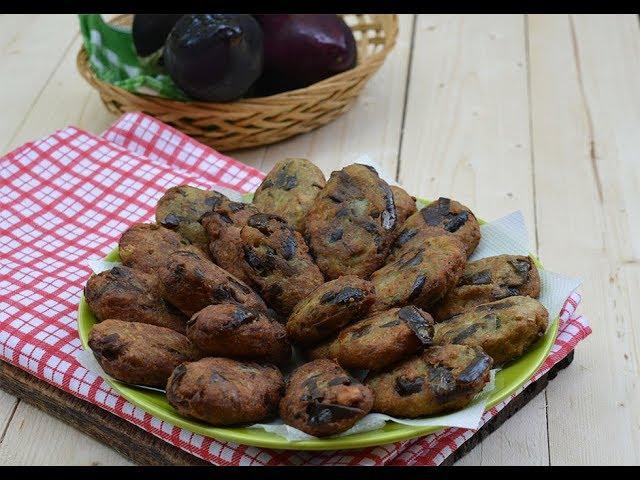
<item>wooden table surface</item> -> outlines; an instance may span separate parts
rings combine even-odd
[[[284,156],[303,156],[315,161],[327,174],[345,158],[352,160],[365,153],[378,159],[409,190],[429,197],[450,196],[472,207],[482,218],[493,219],[518,209],[524,214],[533,241],[531,248],[555,271],[584,279],[582,312],[589,316],[594,333],[578,347],[574,363],[534,400],[462,460],[459,464],[640,464],[640,326],[638,322],[640,279],[640,29],[637,15],[577,15],[402,15],[398,43],[382,69],[369,83],[353,109],[333,123],[311,133],[271,146],[232,155],[265,171]],[[2,152],[71,124],[98,134],[114,120],[101,103],[99,97],[76,72],[75,59],[80,43],[75,15],[0,15],[0,148]],[[0,391],[0,464],[128,464],[126,459],[68,426]]]

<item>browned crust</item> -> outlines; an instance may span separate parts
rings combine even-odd
[[[261,211],[282,217],[296,230],[304,234],[306,215],[317,195],[324,187],[326,183],[324,175],[318,167],[308,160],[301,158],[287,158],[276,163],[256,191],[253,198],[253,204]]]
[[[291,348],[287,339],[285,327],[263,313],[237,305],[229,304],[219,304],[206,307],[192,316],[187,325],[187,336],[202,352],[208,356],[233,358],[243,360],[265,361],[281,365],[289,361],[291,357]]]
[[[210,357],[194,362],[183,363],[174,370],[167,383],[167,401],[182,415],[200,420],[215,426],[223,426],[257,422],[274,416],[284,387],[284,381],[278,369],[272,366],[249,362],[242,362],[226,358]]]
[[[116,379],[128,383],[163,388],[174,368],[183,362],[198,359],[200,354],[194,345],[183,335],[170,329],[154,325],[132,322],[124,322],[119,320],[107,319],[93,327],[89,335],[89,345],[97,361],[107,373]]]
[[[412,304],[428,311],[433,303],[438,301],[457,283],[466,263],[466,256],[462,245],[454,236],[437,236],[425,238],[421,244],[404,247],[395,260],[387,264],[372,275],[370,280],[374,284],[376,292],[376,301],[371,310],[376,312],[385,310],[394,307]]]
[[[158,273],[162,285],[164,297],[186,315],[190,317],[198,311],[209,305],[224,303],[232,303],[266,312],[267,308],[262,299],[252,289],[225,270],[214,264],[195,249],[182,249],[171,253]]]
[[[492,365],[491,360],[481,349],[460,345],[431,346],[424,352],[386,370],[369,376],[364,383],[374,391],[374,400],[373,411],[401,417],[413,418],[438,414],[463,408],[468,405],[476,394],[480,392],[489,379],[490,371]]]
[[[92,275],[87,282],[84,289],[84,295],[89,307],[98,320],[102,321],[110,318],[125,321],[145,323],[173,329],[184,334],[187,317],[163,300],[161,285],[156,277],[125,266],[116,266],[110,270]]]
[[[536,299],[540,293],[540,280],[539,273],[532,259],[528,256],[512,255],[499,255],[468,263],[456,287],[449,291],[445,298],[434,307],[432,312],[434,317],[437,321],[443,321],[451,317],[465,312],[477,305],[494,301],[516,295],[529,296]]]
[[[336,434],[346,431],[369,412],[373,403],[373,397],[370,390],[352,377],[335,362],[327,359],[320,359],[300,366],[292,373],[287,383],[286,392],[280,403],[280,414],[284,422],[308,434],[321,437]]]
[[[350,276],[343,276],[322,285],[306,298],[299,302],[293,310],[287,322],[287,331],[290,338],[296,343],[307,346],[315,344],[333,335],[350,322],[365,316],[375,299],[374,288],[372,283],[352,275]]]
[[[441,344],[453,343],[481,347],[491,356],[496,364],[501,364],[518,358],[534,343],[544,334],[548,325],[548,313],[545,307],[538,301],[532,298],[524,296],[514,296],[497,301],[479,305],[462,314],[440,323],[436,324],[434,342]]]

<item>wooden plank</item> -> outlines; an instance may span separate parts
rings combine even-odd
[[[13,447],[9,448],[0,448],[0,464],[5,465],[129,465],[132,464],[116,452],[93,439],[84,435],[80,435],[71,427],[60,422],[50,415],[44,415],[36,408],[21,401],[3,440]]]
[[[548,386],[549,382],[555,379],[561,371],[569,366],[573,361],[575,352],[572,351],[539,379],[528,386],[508,405],[478,430],[474,435],[443,462],[443,466],[455,463],[461,466],[498,464],[503,465],[524,465],[522,459],[542,465],[548,465],[543,456],[531,456],[519,443],[521,439],[517,438],[513,441],[513,428],[507,428],[513,424],[517,429],[524,428],[535,435],[538,429],[531,425],[531,408],[543,408],[544,396],[543,391]],[[529,446],[534,449],[542,439],[532,439]],[[501,445],[500,449],[495,448],[496,444]],[[572,375],[569,373],[560,377]]]
[[[515,210],[522,210],[532,239],[531,249],[535,250],[535,217],[530,145],[525,24],[522,15],[420,15],[417,22],[401,151],[399,179],[409,190],[430,197],[449,196],[469,205],[477,214],[486,219],[498,218]],[[466,458],[464,464],[492,464],[499,463],[546,464],[548,460],[545,402],[538,400],[513,422],[504,426],[499,435],[493,435]]]
[[[17,406],[18,399],[12,395],[4,392],[0,391],[0,444],[1,444],[6,430],[10,421],[14,414]]]
[[[0,361],[0,387],[53,416],[46,416],[48,422],[54,422],[54,416],[116,450],[133,462],[144,465],[201,465],[205,462],[165,442],[120,418],[94,405],[79,399],[57,388],[39,380],[23,370]],[[108,453],[107,448],[99,449],[94,441],[83,443],[88,440],[66,426],[49,429],[32,421],[33,413],[41,413],[21,402],[21,408],[27,408],[32,410],[16,415],[16,421],[11,424],[10,438],[18,447],[0,451],[0,462],[15,464],[92,464],[97,463],[124,464],[127,460],[113,456],[115,452]],[[452,464],[485,442],[487,437],[543,390],[559,371],[567,367],[574,358],[571,354],[555,366],[545,375],[525,389],[520,395],[444,461],[445,466]],[[61,446],[56,445],[51,448],[41,449],[42,441],[48,445],[61,442]]]
[[[637,16],[560,16],[534,15],[529,18],[532,120],[540,256],[555,270],[584,278],[584,308],[594,323],[594,335],[582,346],[572,375],[561,378],[547,394],[551,464],[637,464],[640,460],[640,387],[639,382],[640,331],[633,317],[640,309],[637,289],[640,279],[640,237],[638,155],[640,148],[640,36]]]
[[[481,443],[456,464],[461,466],[488,465],[548,465],[547,439],[546,422],[546,403],[545,392],[542,392],[524,406],[502,427]],[[568,373],[564,376],[571,376],[573,373]],[[543,421],[542,425],[537,423]]]
[[[448,195],[470,205],[485,218],[492,219],[518,209],[522,210],[530,230],[534,231],[529,135],[526,60],[524,22],[522,15],[421,15],[417,23],[404,131],[399,179],[411,191],[433,197]]]
[[[266,172],[279,160],[288,156],[302,156],[315,162],[327,175],[345,160],[350,161],[365,153],[381,163],[385,171],[393,175],[396,169],[405,95],[406,80],[413,29],[413,15],[400,15],[399,34],[396,45],[381,68],[367,84],[352,109],[333,122],[308,134],[292,138],[271,146],[231,153],[234,157]]]
[[[121,418],[37,379],[27,372],[0,361],[0,387],[23,399],[0,448],[0,464],[129,464],[131,460],[144,465],[175,465],[204,464],[200,460],[185,452],[172,446]]]
[[[64,56],[58,64],[42,63],[34,64],[35,55],[29,58],[33,77],[49,79],[39,92],[35,92],[33,100],[21,97],[32,87],[29,83],[19,88],[15,95],[25,104],[33,103],[25,114],[25,109],[15,108],[9,115],[17,128],[3,150],[14,148],[27,141],[39,138],[67,125],[75,125],[99,134],[116,118],[103,107],[98,95],[78,73],[75,64],[75,57],[81,42],[75,15],[60,15],[55,25],[38,26],[52,32],[62,29],[70,32],[69,39],[75,38],[65,52],[58,46]],[[69,428],[63,423],[38,410],[22,405],[16,405],[17,398],[3,394],[0,398],[0,431],[8,433],[0,444],[0,459],[7,455],[13,458],[29,458],[39,463],[73,463],[88,458],[109,459],[109,463],[121,463],[124,459],[102,444],[90,441],[78,431]],[[24,432],[15,428],[17,420],[27,407],[28,413],[29,432],[38,431],[63,438],[68,452],[48,449],[24,450],[23,441],[33,442],[36,446],[41,444],[40,440],[35,441],[31,435],[11,435],[12,432]],[[31,16],[20,16],[16,21],[24,29],[35,21]],[[45,76],[42,72],[47,68],[52,68]],[[21,42],[26,40],[16,33]],[[26,116],[17,120],[20,113]],[[5,423],[9,420],[13,420],[9,426]],[[88,447],[84,447],[86,439]]]
[[[18,131],[13,136],[11,148],[15,148],[27,141],[45,136],[58,129],[71,125],[77,126],[91,132],[98,134],[107,128],[117,117],[107,111],[100,100],[99,95],[78,73],[76,67],[76,55],[82,41],[78,35],[58,67],[52,74],[49,82],[42,92]]]
[[[0,148],[4,153],[12,143],[12,139],[41,92],[46,86],[52,73],[67,51],[78,30],[76,15],[5,15],[0,20],[0,78],[2,78],[2,88],[0,92],[0,104],[4,108],[0,120]]]

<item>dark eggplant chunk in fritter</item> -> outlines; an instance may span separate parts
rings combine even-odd
[[[519,357],[544,334],[548,325],[548,313],[545,307],[538,301],[532,298],[524,296],[514,296],[497,301],[476,306],[462,314],[451,318],[443,322],[436,324],[434,342],[440,344],[461,344],[480,347],[491,356],[496,364],[501,364]]]
[[[464,245],[467,257],[471,255],[480,241],[480,231],[479,224],[474,214],[465,206],[456,201],[442,197],[412,215],[402,224],[391,250],[390,257],[395,258],[403,248],[420,245],[428,237],[444,235],[453,236],[460,240]]]
[[[241,237],[243,248],[245,273],[249,276],[269,306],[282,315],[287,316],[296,305],[308,296],[324,282],[323,276],[309,254],[307,246],[302,236],[278,216],[260,213],[251,216],[241,231]]]
[[[411,418],[433,415],[465,408],[483,388],[490,378],[491,358],[480,349],[461,345],[430,346],[421,353],[387,370],[369,375],[365,382],[374,393],[373,411],[400,417]]]
[[[308,160],[301,158],[287,158],[276,163],[256,191],[252,202],[261,212],[278,215],[283,218],[296,230],[303,234],[306,215],[318,193],[324,188],[326,181],[323,173],[318,167]]]
[[[168,381],[166,389],[168,402],[182,415],[200,420],[215,426],[220,426],[252,423],[271,418],[275,416],[284,387],[284,383],[281,373],[276,367],[252,362],[242,362],[230,359],[214,357],[186,363],[177,366]]]
[[[188,240],[179,234],[173,231],[156,224],[139,223],[133,225],[123,233],[119,241],[119,255],[123,265],[151,274],[155,274],[171,252],[185,247],[190,244]]]
[[[187,316],[191,316],[208,305],[231,303],[266,312],[267,308],[262,299],[248,286],[225,270],[214,264],[196,249],[192,248],[175,251],[168,256],[167,260],[158,273],[163,289],[164,297]]]
[[[300,366],[293,372],[287,382],[286,392],[280,403],[280,414],[284,422],[308,434],[320,437],[344,432],[350,428],[370,411],[373,401],[371,391],[341,368],[335,361],[320,359]]]
[[[118,380],[128,383],[142,385],[164,389],[167,381],[176,366],[184,362],[195,360],[200,357],[200,353],[184,335],[170,329],[154,325],[109,319],[93,326],[89,336],[89,345],[96,359],[106,373]]]
[[[378,176],[377,172],[371,167],[359,164],[353,164],[332,173],[325,187],[317,196],[307,216],[306,225],[306,237],[317,264],[327,279],[334,279],[344,275],[355,275],[365,279],[383,264],[386,257],[398,223],[394,196],[388,184]]]
[[[369,282],[354,276],[343,276],[322,285],[295,306],[287,322],[287,331],[291,340],[300,345],[311,345],[331,336],[352,321],[362,318],[366,315],[375,298],[373,285]]]
[[[165,327],[184,333],[188,318],[163,300],[161,285],[155,276],[124,266],[116,266],[110,270],[95,274],[90,277],[84,289],[84,296],[91,310],[99,321],[110,319],[118,319],[124,321],[144,323]]]
[[[160,225],[176,231],[186,238],[193,244],[207,252],[208,240],[207,235],[199,221],[202,216],[227,198],[222,194],[215,191],[208,191],[188,185],[180,185],[167,190],[157,203],[156,210],[156,222]]]
[[[340,365],[346,368],[355,369],[377,370],[388,366],[419,351],[426,346],[431,345],[433,336],[433,320],[430,315],[414,306],[407,306],[400,308],[394,308],[369,317],[346,328],[340,333],[337,359]]]
[[[207,306],[192,316],[187,325],[187,336],[206,356],[216,356],[269,362],[281,365],[288,361],[291,357],[291,347],[287,339],[285,327],[262,312],[237,305],[229,304],[220,304]]]
[[[249,204],[231,201],[225,199],[202,217],[201,222],[209,237],[209,252],[214,262],[247,284],[252,286],[251,278],[245,273],[243,266],[243,252],[240,232],[252,215],[259,213],[257,208]]]
[[[436,321],[442,321],[453,316],[463,313],[474,306],[517,295],[537,298],[540,293],[540,279],[538,271],[534,263],[530,257],[517,255],[499,255],[468,263],[455,288],[450,291],[443,300],[436,305],[432,312]]]
[[[426,237],[421,244],[411,248],[404,248],[401,254],[393,261],[373,273],[370,280],[374,285],[376,293],[376,301],[372,307],[372,311],[383,311],[393,307],[412,304],[426,310],[434,303],[442,298],[457,282],[465,266],[466,258],[462,244],[454,237],[448,236]]]

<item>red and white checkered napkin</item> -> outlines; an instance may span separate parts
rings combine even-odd
[[[125,115],[100,137],[69,127],[39,141],[27,143],[0,159],[1,184],[0,251],[0,358],[66,391],[120,416],[159,437],[199,457],[219,465],[273,465],[296,464],[351,465],[436,465],[473,435],[474,431],[452,428],[418,439],[361,450],[316,452],[276,451],[221,442],[185,431],[151,416],[122,398],[101,379],[78,364],[72,355],[81,348],[76,327],[76,311],[83,286],[91,272],[85,261],[108,253],[116,244],[121,233],[134,222],[152,220],[156,201],[168,187],[184,183],[205,187],[215,184],[242,192],[252,191],[264,177],[262,173],[218,153],[150,117],[135,113]],[[562,311],[560,332],[551,354],[537,375],[541,375],[563,358],[591,332],[583,316],[572,316],[581,297],[573,293]],[[484,413],[483,422],[489,421],[510,399]]]

